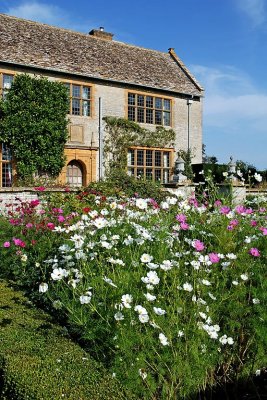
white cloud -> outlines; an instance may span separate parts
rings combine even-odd
[[[250,20],[254,28],[255,27],[259,27],[263,25],[265,23],[266,19],[266,11],[265,4],[266,4],[265,0],[237,0],[237,4],[239,8]]]
[[[81,14],[81,21],[76,15],[74,19],[68,12],[56,5],[36,1],[27,0],[22,2],[18,5],[13,7],[7,7],[5,13],[17,17],[39,22],[74,30],[87,33],[90,30],[99,26],[101,26],[104,24],[94,21],[90,20],[86,20],[85,16]]]
[[[204,142],[207,146],[207,150],[219,158],[219,160],[224,162],[229,161],[229,154],[233,154],[236,159],[244,159],[261,168],[266,168],[267,161],[264,149],[267,147],[267,93],[260,90],[254,85],[250,77],[242,71],[230,66],[221,66],[217,68],[196,65],[189,68],[205,88],[204,109],[203,118],[204,138]]]

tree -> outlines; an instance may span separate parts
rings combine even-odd
[[[63,83],[50,81],[46,78],[31,77],[25,74],[16,76],[8,93],[5,100],[1,100],[0,105],[0,141],[5,143],[9,146],[16,161],[17,173],[19,178],[23,180],[31,179],[36,174],[47,174],[53,177],[57,176],[60,172],[65,163],[64,152],[64,146],[67,140],[68,135],[67,124],[68,126],[67,114],[69,110],[69,102],[67,90]]]

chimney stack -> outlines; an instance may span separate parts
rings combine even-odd
[[[113,40],[113,38],[114,34],[107,32],[104,31],[104,27],[100,27],[99,29],[94,29],[89,32],[89,35],[94,36],[94,37],[106,40]]]

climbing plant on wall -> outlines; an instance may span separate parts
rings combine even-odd
[[[47,174],[53,177],[57,176],[64,165],[64,146],[67,140],[68,135],[67,126],[68,124],[67,115],[69,108],[69,102],[67,90],[63,84],[59,82],[51,81],[45,78],[31,77],[25,74],[16,75],[8,93],[5,99],[0,102],[0,141],[5,143],[9,146],[16,161],[16,166],[18,177],[22,179],[29,179],[35,174]]]
[[[108,161],[107,169],[108,173],[111,169],[124,170],[127,164],[127,149],[132,146],[153,147],[171,147],[174,145],[175,133],[172,129],[167,129],[162,126],[157,126],[155,130],[146,129],[134,122],[123,118],[109,117],[104,117],[106,134],[104,144],[104,152]]]

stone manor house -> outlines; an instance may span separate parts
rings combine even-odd
[[[59,182],[71,186],[83,186],[104,176],[103,159],[103,137],[105,133],[102,118],[106,116],[122,117],[136,122],[145,127],[153,130],[160,125],[174,130],[176,135],[174,148],[132,147],[128,149],[127,169],[129,174],[137,176],[142,175],[166,183],[171,179],[178,150],[192,150],[194,156],[193,163],[202,163],[202,109],[203,89],[176,54],[172,47],[166,53],[134,46],[113,40],[113,34],[106,32],[104,28],[94,29],[85,34],[5,15],[0,13],[0,96],[5,96],[11,86],[14,75],[22,73],[38,76],[45,76],[49,79],[62,81],[68,86],[70,99],[69,120],[69,139],[65,146],[66,164],[59,177]],[[11,187],[15,168],[15,161],[6,145],[2,144],[0,150],[0,187]]]

